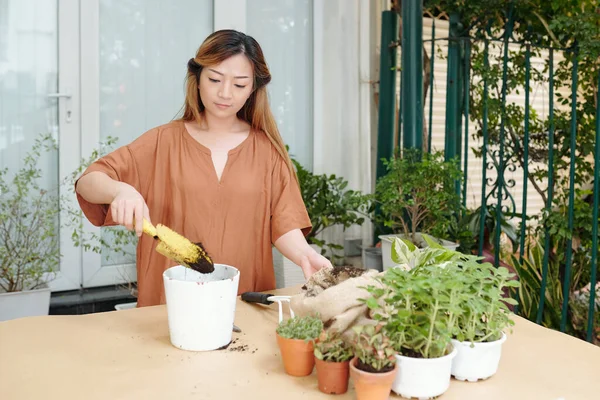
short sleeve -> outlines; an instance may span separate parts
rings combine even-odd
[[[75,186],[82,177],[92,172],[103,172],[114,180],[126,183],[130,185],[140,192],[140,179],[136,162],[129,146],[123,146],[92,163],[76,181]],[[105,204],[96,204],[86,201],[80,194],[76,192],[78,202],[86,218],[95,226],[107,226],[116,225],[109,210],[109,205]]]
[[[296,179],[292,174],[284,160],[279,154],[275,152],[272,177],[271,210],[271,240],[273,244],[284,234],[295,229],[301,229],[305,237],[309,234],[312,228],[311,222],[301,195],[300,189]]]

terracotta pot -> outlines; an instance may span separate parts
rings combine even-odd
[[[287,374],[298,377],[307,376],[311,374],[315,364],[313,350],[314,352],[313,342],[311,341],[307,342],[303,340],[282,338],[279,334],[276,334],[277,338],[277,342],[280,350],[285,370]]]
[[[328,394],[343,394],[347,392],[349,375],[349,365],[350,361],[340,362],[329,362],[321,360],[315,357],[318,382],[318,387],[321,392]]]
[[[350,375],[354,383],[357,400],[386,400],[389,398],[392,386],[397,373],[398,366],[396,363],[393,370],[382,373],[371,373],[360,370],[356,367],[358,359],[355,357],[350,363]]]

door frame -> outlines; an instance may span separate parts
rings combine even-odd
[[[59,131],[58,183],[62,183],[62,179],[78,168],[80,156],[80,126],[79,61],[80,57],[79,16],[79,0],[57,0],[57,8],[58,22],[57,26],[58,73],[58,92],[62,95],[55,97],[58,104],[58,115]],[[77,289],[81,286],[82,266],[80,249],[73,244],[70,230],[61,226],[59,236],[59,243],[61,255],[60,268],[49,283],[50,288],[54,291]],[[68,200],[70,206],[76,206],[76,200],[69,195],[69,189],[60,185],[59,190],[59,196]],[[66,216],[63,211],[59,217],[62,221]]]

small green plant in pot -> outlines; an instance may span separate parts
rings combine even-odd
[[[44,171],[37,164],[44,153],[56,151],[56,145],[51,135],[43,135],[38,138],[23,161],[23,166],[12,174],[11,179],[7,168],[0,170],[0,321],[27,316],[47,315],[49,311],[50,291],[47,285],[54,277],[60,261],[59,238],[59,197],[49,189],[43,187],[40,181]]]
[[[506,267],[495,268],[489,263],[480,263],[478,258],[473,256],[461,265],[463,300],[461,305],[462,311],[459,315],[453,342],[458,353],[453,361],[452,370],[452,375],[459,380],[475,381],[488,378],[496,373],[501,356],[502,345],[506,339],[505,329],[515,324],[507,304],[516,305],[516,301],[509,297],[505,297],[505,288],[519,288],[519,283]]]
[[[461,311],[460,305],[462,300],[460,274],[455,273],[459,269],[457,261],[448,261],[442,264],[424,264],[411,269],[395,268],[389,269],[381,278],[382,287],[368,287],[372,297],[366,300],[367,304],[375,318],[384,323],[384,330],[390,338],[397,353],[397,362],[400,370],[411,370],[411,375],[399,374],[391,389],[402,396],[423,398],[439,396],[447,390],[450,384],[452,360],[457,353],[450,342]]]
[[[427,247],[421,234],[428,234],[445,246],[453,249],[457,248],[457,244],[446,240],[452,227],[457,224],[458,218],[456,211],[461,207],[460,198],[454,190],[455,182],[460,181],[462,176],[458,163],[444,160],[443,152],[423,153],[419,150],[405,148],[403,156],[397,155],[386,162],[387,173],[376,182],[375,198],[381,212],[374,220],[377,224],[391,230],[392,235],[381,235],[384,269],[392,267],[393,263],[390,257],[390,242],[392,237],[398,236],[409,240],[418,247]]]
[[[370,205],[370,196],[363,194],[359,191],[348,189],[348,181],[335,175],[315,174],[305,168],[296,160],[292,160],[296,169],[303,199],[313,227],[307,238],[308,243],[318,246],[321,250],[321,254],[328,256],[334,264],[339,264],[344,257],[337,252],[343,250],[343,246],[318,238],[322,232],[335,226],[340,226],[345,230],[354,225],[362,225]]]
[[[349,363],[353,356],[353,351],[351,346],[342,336],[338,331],[323,331],[314,345],[314,352],[317,374],[319,391],[328,394],[341,394],[346,393],[348,387],[349,371]]]
[[[355,356],[350,364],[350,373],[353,380],[358,400],[380,400],[388,399],[394,379],[395,379],[397,367],[394,348],[390,339],[385,332],[381,323],[376,325],[363,325],[353,327],[354,335],[352,345]]]
[[[292,376],[306,376],[311,374],[315,364],[313,352],[314,352],[314,342],[319,336],[323,329],[323,322],[316,316],[296,316],[287,320],[281,322],[276,330],[277,341],[281,354],[286,373]]]

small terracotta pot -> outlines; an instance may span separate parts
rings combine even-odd
[[[382,373],[373,373],[362,371],[357,368],[357,364],[358,358],[355,357],[350,363],[350,374],[354,383],[357,400],[387,400],[390,395],[391,389],[397,373],[398,366],[396,363],[393,370]]]
[[[318,387],[321,392],[328,394],[343,394],[347,392],[349,376],[349,365],[350,361],[340,362],[329,362],[321,360],[315,357],[318,383]]]
[[[303,340],[282,338],[279,334],[276,334],[277,338],[277,342],[280,350],[285,370],[287,374],[298,377],[307,376],[312,373],[315,363],[313,353],[314,349],[312,341],[307,342]]]

